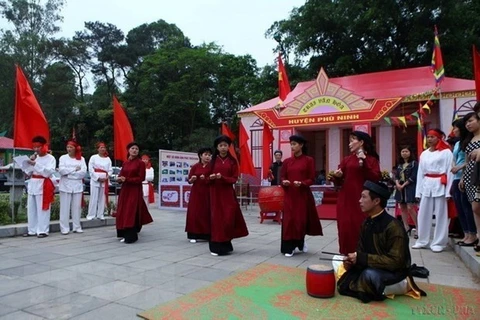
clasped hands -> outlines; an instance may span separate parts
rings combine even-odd
[[[288,180],[283,180],[282,183],[283,186],[290,186],[291,182]],[[293,181],[293,185],[296,187],[298,187],[302,185],[302,182],[300,181]]]
[[[210,180],[218,179],[222,178],[222,175],[219,173],[215,173],[217,174],[210,174],[209,179],[210,177]]]
[[[191,182],[189,183],[192,183],[197,180],[197,176],[196,175],[192,175],[192,176],[189,181]],[[206,179],[205,178],[205,177],[203,174],[198,177],[202,180]]]

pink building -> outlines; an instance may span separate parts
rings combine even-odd
[[[468,80],[446,77],[436,92],[434,77],[430,67],[413,68],[348,76],[330,79],[322,68],[316,80],[299,83],[281,105],[278,97],[272,99],[238,112],[242,123],[249,134],[251,151],[255,167],[260,176],[262,161],[262,129],[264,120],[272,128],[275,140],[272,147],[272,152],[278,149],[283,151],[285,159],[291,155],[288,137],[295,133],[302,134],[308,141],[308,154],[315,158],[317,172],[323,169],[327,172],[336,169],[341,159],[348,154],[348,138],[352,130],[369,131],[376,144],[381,163],[381,169],[390,171],[398,158],[399,146],[407,144],[416,147],[418,127],[417,122],[418,111],[427,101],[431,100],[430,113],[426,108],[423,120],[427,129],[439,127],[448,134],[456,114],[460,116],[470,111],[475,103],[475,84],[473,80]]]

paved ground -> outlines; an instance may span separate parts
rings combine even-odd
[[[223,257],[210,256],[207,243],[190,244],[184,232],[184,212],[151,209],[155,222],[142,230],[139,241],[131,246],[117,241],[114,227],[86,229],[84,234],[72,234],[65,236],[55,232],[45,239],[15,237],[0,239],[0,319],[135,319],[137,313],[210,284],[240,270],[244,270],[263,262],[303,268],[319,262],[320,251],[337,251],[336,221],[322,221],[325,236],[308,238],[309,253],[295,255],[289,259],[279,253],[280,225],[270,221],[259,224],[257,209],[243,210],[250,232],[248,237],[234,241],[234,254]],[[427,267],[431,274],[428,281],[432,283],[480,289],[480,284],[450,248],[444,252],[436,254],[428,250],[412,250],[413,262]]]

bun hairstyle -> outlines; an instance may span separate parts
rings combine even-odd
[[[365,154],[375,157],[378,161],[379,159],[379,155],[377,154],[373,140],[370,135],[364,132],[360,131],[353,131],[350,135],[356,137],[359,141],[363,141],[363,150],[367,153]]]
[[[289,141],[292,142],[296,142],[302,145],[302,154],[306,154],[307,152],[307,146],[306,148],[307,141],[303,136],[299,135],[293,135],[289,137]]]
[[[215,163],[217,156],[218,158],[219,153],[218,148],[217,148],[220,143],[224,142],[228,144],[230,146],[232,143],[232,141],[228,136],[224,135],[219,135],[214,141],[214,151],[212,156],[211,165],[212,170],[213,170]],[[227,153],[227,157],[228,157],[233,160],[235,160],[235,158],[231,154],[229,150]]]

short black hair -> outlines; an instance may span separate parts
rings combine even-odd
[[[37,143],[46,144],[47,142],[46,138],[42,136],[35,136],[32,140],[33,143]]]
[[[276,150],[274,153],[274,155],[278,153],[281,155],[283,155],[283,152],[280,150]]]
[[[201,155],[207,152],[213,155],[213,153],[212,148],[207,147],[204,147],[200,148],[197,152],[197,156],[198,154],[199,161],[201,161]]]

